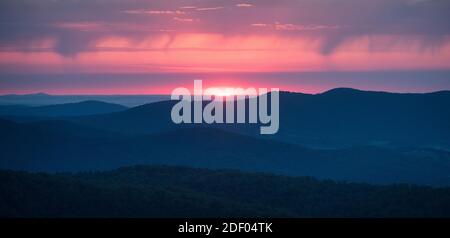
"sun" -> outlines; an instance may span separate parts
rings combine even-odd
[[[235,90],[233,88],[219,87],[213,87],[215,88],[210,88],[206,94],[212,95],[213,96],[217,96],[224,97],[236,95]]]

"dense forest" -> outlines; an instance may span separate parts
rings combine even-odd
[[[121,168],[117,170],[102,172],[64,173],[55,174],[8,171],[0,171],[0,217],[7,217],[450,217],[450,188],[437,188],[407,185],[371,185],[360,183],[345,183],[329,181],[323,181],[308,177],[290,177],[259,173],[244,173],[233,170],[213,170],[166,166],[136,166]]]

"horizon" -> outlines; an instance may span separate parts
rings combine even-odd
[[[389,91],[369,90],[365,90],[356,88],[346,87],[336,87],[319,92],[315,93],[310,93],[295,91],[291,91],[281,90],[278,92],[283,93],[305,94],[310,95],[318,95],[327,93],[331,91],[338,90],[350,90],[364,92],[386,93],[397,94],[430,94],[444,92],[450,92],[450,90],[445,89],[443,90],[432,91],[420,92],[403,92]],[[8,94],[0,94],[0,98],[2,96],[41,96],[39,95],[46,96],[119,96],[117,97],[124,96],[164,96],[170,97],[170,94],[52,94],[44,92],[36,92],[34,93],[30,93],[18,94],[14,93]],[[219,96],[227,96],[225,95],[216,95]],[[231,95],[236,95],[235,93]]]
[[[412,71],[376,71],[364,72],[342,71],[320,72],[293,72],[251,73],[146,73],[120,74],[86,74],[82,73],[74,74],[11,74],[1,75],[0,86],[0,95],[15,94],[27,94],[44,93],[52,95],[169,95],[174,88],[180,87],[191,88],[193,79],[202,79],[207,87],[228,88],[278,88],[283,91],[315,94],[336,88],[352,88],[365,91],[378,91],[402,93],[423,93],[450,90],[450,70],[428,71],[416,70]]]

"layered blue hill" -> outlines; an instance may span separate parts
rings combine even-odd
[[[176,125],[171,121],[170,111],[175,102],[165,101],[148,104],[128,109],[119,106],[94,102],[38,107],[27,112],[25,108],[15,116],[2,116],[16,121],[0,120],[0,168],[36,171],[67,171],[104,170],[139,164],[159,164],[211,168],[229,168],[247,171],[260,171],[285,175],[308,176],[338,180],[377,183],[408,183],[432,185],[449,185],[450,157],[450,91],[421,94],[402,94],[378,92],[369,92],[342,88],[315,95],[281,92],[280,97],[280,131],[272,136],[259,135],[259,124],[224,125]],[[104,113],[104,107],[118,111]],[[86,112],[94,115],[79,115]]]
[[[421,146],[450,149],[450,95],[449,91],[421,94],[403,94],[379,92],[369,92],[342,88],[315,95],[281,92],[280,97],[280,128],[278,134],[262,137],[319,148],[336,148],[360,145],[395,146]],[[196,126],[192,124],[176,125],[171,121],[170,114],[171,109],[175,102],[165,101],[140,106],[116,113],[75,118],[71,121],[88,126],[117,132],[137,134],[144,134]],[[259,125],[251,124],[214,124],[206,126],[238,133],[259,137]]]
[[[259,139],[212,128],[188,128],[148,135],[133,135],[108,132],[82,126],[73,123],[50,121],[21,124],[3,120],[0,124],[2,150],[0,150],[0,168],[7,169],[35,171],[71,171],[104,170],[133,165],[145,164],[178,165],[206,168],[226,168],[273,173],[284,175],[309,176],[346,181],[353,181],[386,184],[393,183],[404,183],[434,185],[450,185],[448,174],[450,170],[450,153],[431,149],[391,149],[369,146],[362,146],[343,149],[326,150],[310,149],[295,144]]]
[[[98,114],[110,113],[114,112],[123,111],[127,109],[127,107],[121,105],[109,103],[98,101],[82,101],[84,102],[61,104],[42,106],[33,106],[11,105],[0,105],[0,115],[7,116],[14,116],[37,117],[53,117],[72,116],[76,116]]]

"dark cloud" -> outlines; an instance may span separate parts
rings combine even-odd
[[[321,50],[322,54],[331,54],[344,42],[355,37],[366,35],[379,35],[388,34],[402,36],[419,36],[423,49],[439,46],[450,33],[450,1],[444,0],[284,0],[277,1],[267,0],[252,1],[188,0],[158,1],[136,0],[125,1],[117,0],[94,0],[90,1],[72,0],[2,0],[0,4],[0,47],[10,46],[26,49],[35,41],[51,36],[58,41],[54,50],[62,55],[71,56],[83,51],[92,50],[95,42],[102,38],[110,36],[120,36],[139,40],[169,30],[176,34],[182,32],[220,33],[226,35],[259,34],[282,34],[286,35],[316,37],[322,39],[323,44]],[[82,23],[95,23],[99,26],[87,29],[72,27]],[[285,27],[255,27],[255,24],[278,25]],[[384,43],[385,48],[390,44]],[[408,37],[399,37],[400,40]],[[384,47],[380,45],[373,48]]]

